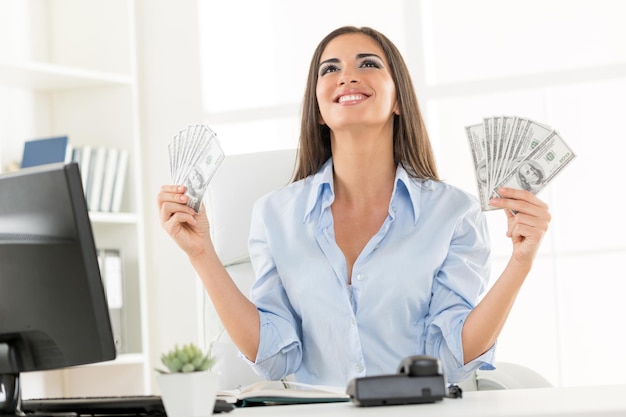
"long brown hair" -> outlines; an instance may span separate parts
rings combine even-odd
[[[404,167],[410,175],[416,178],[438,180],[435,158],[423,120],[408,69],[397,47],[383,34],[369,27],[345,26],[332,31],[318,45],[311,60],[302,108],[301,128],[296,166],[293,181],[302,179],[317,172],[331,155],[330,132],[328,126],[319,124],[319,107],[316,95],[316,89],[318,78],[318,68],[322,54],[329,42],[343,34],[359,33],[367,35],[376,41],[387,57],[392,78],[396,86],[398,106],[401,115],[394,115],[393,141],[394,145],[394,162]]]

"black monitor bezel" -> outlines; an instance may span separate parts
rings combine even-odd
[[[18,390],[19,373],[62,368],[116,359],[116,352],[104,287],[100,273],[95,242],[78,164],[73,162],[52,164],[23,169],[19,171],[0,175],[0,218],[0,249],[5,251],[6,273],[0,277],[0,283],[4,282],[4,304],[12,306],[0,313],[6,317],[0,317],[0,374],[0,383],[13,384]],[[30,252],[55,248],[55,253],[71,253],[77,256],[74,260],[64,259],[69,271],[73,271],[75,276],[52,271],[54,279],[67,280],[68,287],[80,289],[81,294],[72,294],[68,291],[56,291],[57,300],[51,300],[50,304],[30,305],[26,299],[18,301],[9,299],[11,288],[24,299],[24,287],[12,286],[12,279],[18,279],[14,262],[27,262],[23,259],[14,261],[7,255],[23,252]],[[51,312],[55,304],[64,311],[57,314],[69,318],[68,313],[82,319],[66,320],[69,328],[77,322],[84,326],[84,334],[78,329],[55,330],[55,344],[63,337],[73,338],[77,348],[69,348],[54,360],[43,357],[34,357],[33,341],[28,339],[28,327],[44,332],[48,330],[34,327],[45,326],[46,311]],[[11,218],[32,218],[34,224],[24,222],[26,231],[22,237],[12,224]],[[0,404],[0,414],[7,414],[6,408],[15,405]],[[31,312],[36,311],[42,319],[30,319]],[[80,302],[72,302],[72,297],[88,297]],[[60,347],[69,346],[69,340],[63,340]],[[7,314],[15,315],[12,325]],[[15,317],[26,317],[25,324]],[[60,326],[57,322],[47,324],[51,327]],[[37,300],[47,299],[39,294]],[[58,227],[50,224],[58,220]],[[42,225],[41,233],[36,229]],[[29,282],[34,291],[38,290]]]

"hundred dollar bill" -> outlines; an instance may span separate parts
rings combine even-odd
[[[497,195],[497,189],[501,187],[505,187],[517,189],[524,189],[536,194],[546,187],[576,156],[556,131],[552,131],[544,140],[534,147],[532,151],[513,169],[509,173],[493,190]]]
[[[208,126],[200,124],[194,124],[180,131],[172,140],[168,146],[170,165],[170,173],[173,184],[181,184],[187,187],[186,193],[189,197],[187,204],[197,212],[200,211],[203,198],[210,181],[224,159],[224,154],[216,135]]]
[[[186,193],[189,197],[188,205],[193,208],[196,212],[200,211],[203,198],[210,181],[224,158],[224,155],[220,148],[219,144],[216,140],[212,140],[209,144],[207,149],[201,154],[201,158],[193,165],[190,168],[184,183],[187,187]]]
[[[470,146],[477,184],[477,188],[482,209],[485,210],[488,208],[487,201],[488,190],[489,190],[487,183],[488,175],[487,156],[486,149],[484,125],[481,123],[465,127],[466,135]]]
[[[490,117],[486,118],[483,118],[483,123],[485,139],[485,146],[487,173],[486,182],[488,191],[492,189],[493,181],[493,163],[494,159],[493,157],[495,150],[494,141],[494,117]],[[487,200],[489,196],[489,191],[485,195],[485,199]]]
[[[506,173],[506,169],[508,165],[508,156],[511,145],[511,133],[515,117],[507,116],[501,116],[500,118],[498,140],[498,147],[494,157],[494,162],[495,168],[493,174],[493,184],[497,183],[503,178]]]

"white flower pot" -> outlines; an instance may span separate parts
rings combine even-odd
[[[211,372],[207,371],[205,372],[175,373],[171,374],[157,374],[157,381],[160,388],[162,400],[168,417],[208,417],[212,415],[216,398],[216,394],[218,389],[219,376]]]

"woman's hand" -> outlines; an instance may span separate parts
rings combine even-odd
[[[513,245],[513,252],[512,259],[522,264],[527,264],[532,262],[536,255],[543,237],[547,231],[551,216],[549,212],[547,204],[528,191],[508,188],[502,188],[497,191],[502,198],[494,198],[489,201],[491,206],[504,208],[506,213],[508,224],[507,236],[511,238]]]
[[[196,213],[194,209],[186,205],[189,197],[185,193],[187,187],[178,185],[163,185],[157,197],[160,222],[162,226],[178,245],[190,257],[197,256],[203,253],[210,244],[209,224],[203,205],[200,213]]]

